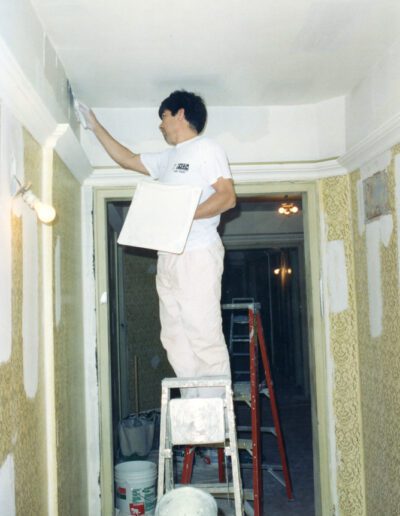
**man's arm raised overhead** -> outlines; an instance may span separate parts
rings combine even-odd
[[[132,170],[149,176],[149,173],[141,161],[140,154],[136,154],[121,144],[111,136],[111,134],[100,124],[92,110],[83,104],[78,102],[77,108],[84,119],[87,128],[91,130],[97,138],[111,158],[124,169]]]

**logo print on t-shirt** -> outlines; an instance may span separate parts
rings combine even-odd
[[[184,173],[189,171],[189,163],[175,163],[173,167],[173,171],[177,173]]]

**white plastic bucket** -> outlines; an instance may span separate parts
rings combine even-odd
[[[157,469],[155,463],[147,461],[131,461],[116,465],[114,472],[116,499],[116,507],[119,511],[120,516],[153,516],[156,503],[156,489]]]
[[[175,489],[170,491],[163,496],[156,508],[155,516],[217,516],[218,512],[217,504],[214,498],[208,493],[197,488],[187,486]]]

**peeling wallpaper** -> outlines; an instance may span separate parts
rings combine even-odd
[[[336,514],[343,516],[361,516],[365,514],[363,485],[362,440],[360,402],[357,314],[354,267],[353,224],[349,177],[343,176],[322,180],[322,191],[326,225],[326,242],[343,241],[347,274],[348,302],[341,311],[336,312],[332,310],[329,317],[330,355],[333,362],[333,406],[335,418],[334,422],[336,446],[338,505]]]
[[[329,312],[329,350],[333,373],[333,402],[337,472],[337,516],[398,516],[400,512],[400,492],[397,485],[400,474],[400,321],[398,234],[394,160],[400,153],[399,145],[392,149],[392,160],[388,168],[390,210],[393,218],[393,229],[380,244],[382,307],[381,333],[375,337],[371,336],[367,256],[367,231],[360,225],[358,200],[360,172],[356,171],[347,176],[324,179],[320,182],[327,243],[332,245],[332,265],[340,258],[340,267],[334,272],[346,274],[347,295],[342,298],[335,292],[330,298],[340,300]],[[59,265],[53,267],[54,298],[56,302],[54,328],[59,516],[87,516],[87,505],[83,335],[81,279],[81,207],[80,186],[56,154],[53,165],[53,202],[57,211],[57,218],[53,226],[53,259]],[[23,255],[30,252],[23,238],[23,218],[12,215],[12,346],[10,358],[0,364],[0,483],[8,475],[14,475],[3,485],[16,486],[8,505],[18,515],[41,516],[48,514],[47,499],[45,405],[42,328],[39,324],[37,386],[29,399],[24,387],[23,322]],[[126,308],[134,320],[143,319],[143,333],[138,333],[137,325],[128,323],[129,340],[135,350],[141,348],[142,356],[139,384],[147,383],[150,387],[141,391],[141,409],[153,408],[159,399],[159,377],[167,375],[168,366],[159,341],[159,328],[154,322],[158,307],[155,292],[144,302],[142,291],[149,291],[146,285],[154,280],[154,264],[145,262],[132,264],[127,256],[125,264],[127,276],[145,278],[146,286],[132,280],[127,286]],[[42,148],[24,131],[24,166],[26,179],[32,182],[34,191],[40,195],[41,180]],[[41,322],[41,230],[37,227],[39,271],[38,282],[39,318]],[[140,309],[145,305],[153,307],[146,315]],[[130,391],[131,403],[134,409],[134,392]]]
[[[38,385],[33,398],[29,400],[24,389],[22,320],[23,290],[23,254],[30,251],[23,248],[22,233],[22,219],[13,215],[12,220],[12,326],[13,340],[10,360],[0,366],[0,465],[4,463],[9,455],[13,458],[15,481],[15,504],[16,514],[36,515],[47,514],[47,484],[46,471],[43,363],[40,358],[38,364]],[[35,190],[40,193],[41,148],[28,134],[24,133],[25,154],[24,158],[25,178],[32,183]],[[43,348],[40,334],[38,354],[41,358]],[[8,493],[11,498],[14,493]],[[40,233],[38,237],[40,247]],[[39,250],[39,263],[41,258]]]
[[[400,207],[395,205],[395,183],[394,164],[392,160],[388,168],[390,210],[393,216],[394,229],[387,246],[380,244],[382,311],[382,330],[380,336],[371,337],[369,317],[369,300],[367,284],[367,264],[366,233],[353,232],[355,256],[357,257],[355,270],[360,367],[361,401],[365,470],[366,514],[370,516],[380,515],[393,516],[400,514],[400,492],[399,488],[400,468],[400,320],[398,265],[398,249],[396,219],[396,211]],[[356,229],[357,205],[357,182],[360,176],[358,170],[351,175],[353,224]],[[400,144],[392,149],[393,157],[400,153]]]
[[[24,238],[23,226],[27,219],[17,211],[11,218],[12,250],[12,345],[10,357],[0,365],[0,504],[6,498],[7,504],[0,505],[0,516],[44,516],[48,514],[47,451],[46,430],[44,352],[42,299],[42,249],[41,224],[33,223],[30,231],[37,231],[37,238]],[[56,388],[57,452],[59,490],[58,496],[59,516],[87,516],[86,455],[84,404],[84,378],[82,321],[80,207],[80,186],[56,155],[54,161],[54,202],[58,216],[53,226],[54,242],[57,236],[60,243],[60,286],[61,318],[59,327],[54,330]],[[32,190],[41,197],[42,148],[25,130],[23,134],[25,180],[32,182]],[[32,289],[35,284],[38,313],[34,315],[38,323],[38,341],[33,348],[28,332],[24,334],[23,330],[29,303],[23,304],[24,288]],[[30,257],[34,241],[37,240],[38,258],[38,273],[34,283],[27,275],[33,271],[23,267],[24,257]],[[7,514],[2,513],[7,506]]]
[[[365,225],[363,221],[364,206],[360,202],[360,171],[355,171],[348,176],[331,178],[321,181],[327,243],[342,242],[345,250],[348,297],[348,306],[337,312],[332,309],[329,315],[330,352],[334,373],[334,385],[333,400],[334,407],[337,468],[337,513],[341,516],[398,516],[400,512],[400,492],[398,486],[400,475],[400,352],[400,310],[398,266],[399,262],[397,221],[395,193],[396,189],[395,180],[394,157],[400,154],[400,144],[392,148],[392,159],[387,169],[390,213]],[[369,245],[376,246],[378,268],[372,267]],[[371,306],[375,306],[378,294],[381,299],[381,315],[371,312]],[[367,243],[368,238],[375,238],[374,242]],[[380,161],[378,156],[371,165]]]
[[[81,283],[82,274],[81,265],[81,213],[80,185],[55,153],[53,164],[53,204],[57,212],[57,218],[53,228],[53,250],[54,258],[53,267],[54,285],[58,291],[54,298],[59,316],[59,325],[56,316],[54,321],[55,381],[57,440],[59,516],[87,516],[86,457],[86,444],[84,378],[83,313]],[[58,267],[58,279],[55,275]]]

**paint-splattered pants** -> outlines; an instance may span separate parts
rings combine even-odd
[[[160,302],[161,338],[162,343],[167,352],[168,359],[178,377],[192,377],[222,375],[230,375],[229,355],[222,330],[222,323],[220,302],[221,296],[221,280],[223,269],[224,248],[220,240],[208,247],[186,251],[180,255],[170,254],[160,254],[158,259],[156,284]],[[221,396],[221,389],[206,388],[198,392],[195,388],[181,394],[187,397]]]

